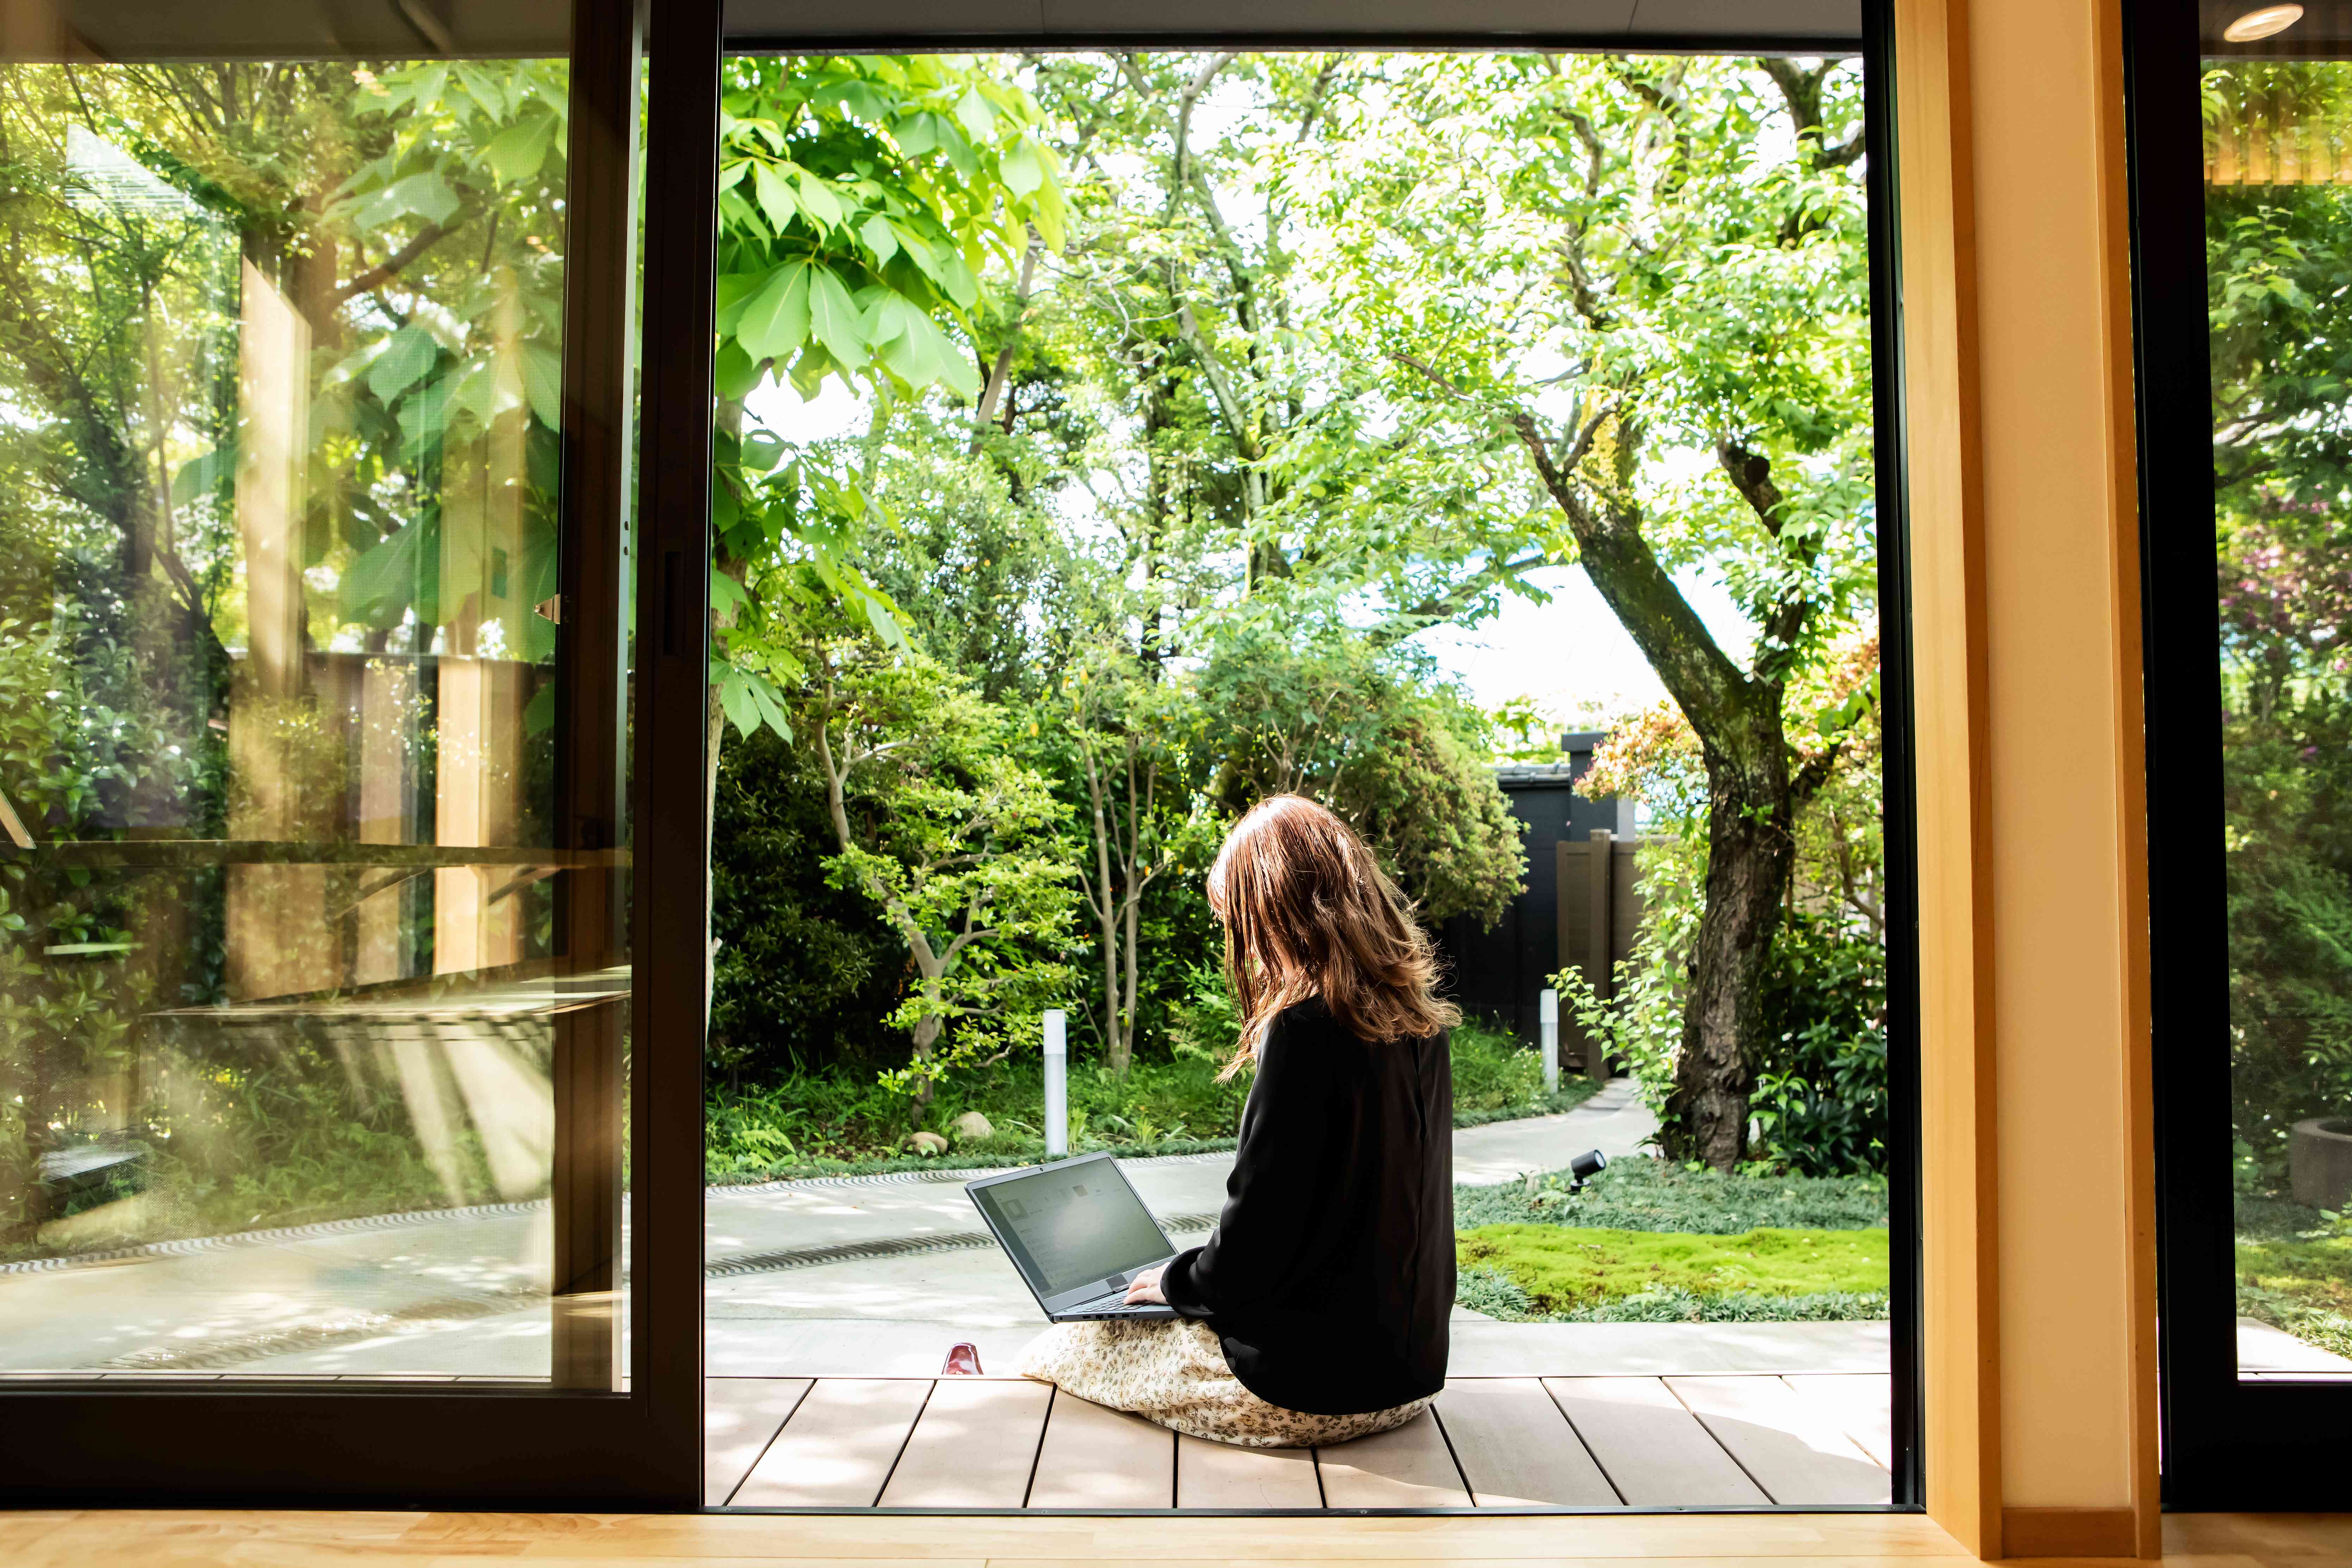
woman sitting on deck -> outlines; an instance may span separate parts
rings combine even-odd
[[[1444,1386],[1454,1279],[1449,1051],[1445,1034],[1460,1015],[1433,994],[1437,972],[1429,942],[1361,839],[1336,816],[1307,799],[1285,795],[1262,801],[1231,831],[1208,877],[1209,903],[1227,931],[1226,973],[1241,1010],[1240,1044],[1223,1076],[1255,1066],[1226,1203],[1209,1241],[1134,1278],[1127,1300],[1168,1303],[1178,1319],[1074,1321],[1054,1325],[1024,1351],[1021,1371],[1092,1402],[1133,1412],[1183,1434],[1255,1447],[1324,1446],[1394,1428],[1417,1415]]]

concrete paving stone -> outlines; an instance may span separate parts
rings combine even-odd
[[[410,1314],[324,1345],[293,1347],[194,1370],[236,1375],[543,1377],[547,1373],[547,1309],[538,1302],[485,1316],[482,1303],[545,1287],[551,1253],[549,1210],[545,1207],[460,1214],[433,1222],[312,1234],[265,1245],[222,1246],[0,1277],[0,1371],[102,1370],[136,1352],[189,1354],[273,1333],[329,1327],[372,1314]],[[770,1376],[873,1370],[883,1363],[928,1375],[957,1337],[983,1343],[984,1355],[1011,1356],[1045,1321],[1009,1263],[994,1247],[976,1247],[714,1279],[708,1289],[713,1372]],[[817,1247],[984,1232],[959,1179],[848,1184],[818,1182],[711,1189],[706,1199],[706,1256],[719,1259]],[[1456,1131],[1456,1176],[1466,1183],[1507,1180],[1524,1171],[1556,1168],[1587,1147],[1630,1155],[1654,1125],[1622,1082],[1569,1113]],[[1232,1156],[1137,1162],[1127,1172],[1146,1203],[1162,1215],[1213,1215],[1222,1205]],[[446,1302],[469,1314],[454,1321],[433,1315]],[[1462,1313],[1465,1329],[1507,1328]],[[1180,1245],[1206,1233],[1179,1232]]]

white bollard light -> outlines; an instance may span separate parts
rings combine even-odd
[[[1049,1157],[1066,1155],[1068,1152],[1068,1118],[1066,1098],[1066,1012],[1055,1009],[1044,1012],[1044,1117],[1046,1151]]]
[[[1546,1094],[1558,1092],[1559,1073],[1559,1002],[1557,990],[1547,988],[1539,993],[1538,1010],[1543,1080]]]

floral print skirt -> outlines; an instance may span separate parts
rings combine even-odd
[[[1131,1412],[1182,1434],[1253,1448],[1326,1447],[1401,1426],[1433,1403],[1428,1397],[1381,1411],[1337,1415],[1297,1412],[1269,1404],[1244,1387],[1230,1370],[1216,1333],[1196,1320],[1160,1319],[1142,1321],[1088,1321],[1054,1324],[1024,1349],[1017,1370],[1095,1404]]]

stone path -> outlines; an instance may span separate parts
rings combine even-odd
[[[0,1370],[209,1374],[534,1376],[545,1373],[548,1218],[544,1205],[502,1205],[422,1221],[318,1227],[256,1241],[181,1244],[95,1265],[0,1272]],[[961,1186],[971,1173],[916,1173],[900,1179],[827,1179],[711,1189],[707,1205],[709,1363],[714,1376],[933,1372],[946,1343],[971,1338],[1001,1364],[1044,1322],[1012,1268],[985,1236]],[[1456,1349],[1471,1368],[1526,1373],[1515,1359],[1545,1343],[1547,1364],[1561,1375],[1587,1370],[1595,1352],[1636,1372],[1883,1370],[1883,1325],[1599,1325],[1564,1337],[1464,1316]],[[1456,1131],[1456,1178],[1481,1184],[1559,1167],[1587,1148],[1631,1156],[1654,1126],[1622,1080],[1569,1113]],[[1230,1154],[1136,1161],[1126,1167],[1139,1193],[1181,1239],[1204,1231],[1223,1200]]]

